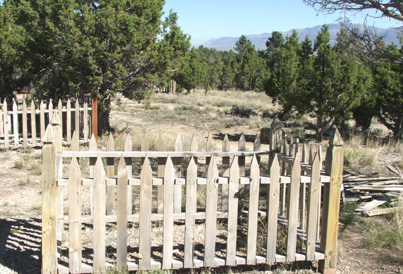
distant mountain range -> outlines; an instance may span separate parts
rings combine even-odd
[[[230,50],[234,48],[235,44],[239,39],[239,37],[222,37],[220,38],[213,39],[201,44],[205,47],[212,48],[219,50]],[[252,43],[258,49],[266,49],[266,42],[269,37],[271,37],[271,33],[264,33],[257,35],[245,35]],[[302,29],[296,29],[299,35],[299,40],[303,41],[307,35],[313,42],[320,31],[322,26],[319,25],[314,27]],[[375,28],[380,36],[386,34],[385,40],[389,43],[393,42],[399,45],[399,41],[397,37],[397,32],[395,29],[391,29]],[[341,26],[340,24],[329,24],[329,30],[332,44],[336,43],[337,34],[340,30]],[[292,35],[293,29],[285,32],[281,32],[284,37]],[[362,28],[362,25],[359,24],[354,25]]]

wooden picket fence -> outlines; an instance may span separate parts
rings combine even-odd
[[[198,140],[193,136],[190,151],[182,151],[180,135],[175,142],[175,151],[166,151],[161,133],[158,142],[158,151],[148,151],[147,139],[143,139],[141,151],[132,151],[131,137],[127,136],[124,151],[114,151],[114,141],[111,135],[108,141],[107,151],[98,151],[95,139],[91,139],[88,151],[79,151],[78,136],[74,133],[70,151],[62,151],[60,125],[56,122],[48,126],[44,139],[43,153],[42,258],[42,273],[98,273],[113,265],[131,271],[155,268],[172,269],[248,265],[319,260],[321,273],[330,273],[336,268],[337,234],[343,162],[343,143],[336,128],[328,145],[325,161],[325,171],[321,170],[321,160],[316,146],[296,143],[284,137],[280,144],[271,142],[269,151],[262,151],[258,135],[254,143],[254,151],[246,151],[244,134],[239,138],[239,151],[230,151],[228,137],[223,140],[222,151],[213,151],[213,141],[210,135],[207,139],[206,151],[198,151]],[[285,230],[285,244],[281,249],[278,232],[281,227]],[[83,242],[85,231],[90,231],[91,244]],[[156,229],[162,233],[161,241],[155,244]],[[278,139],[279,133],[273,130],[271,141]],[[137,232],[135,241],[129,241],[132,231]],[[186,227],[178,239],[177,231],[182,226]],[[142,164],[140,170],[135,170],[134,162]],[[272,148],[282,148],[289,153],[281,153]],[[259,240],[263,237],[263,248],[259,247]],[[196,242],[202,232],[204,240]],[[112,243],[108,240],[111,234],[115,235]],[[89,161],[89,166],[85,167],[84,161]],[[132,196],[139,197],[135,203]]]
[[[41,146],[46,127],[52,120],[53,110],[57,108],[60,121],[64,121],[61,125],[62,135],[66,143],[71,143],[72,132],[75,130],[84,134],[81,137],[82,141],[88,142],[89,132],[91,125],[89,117],[91,109],[85,99],[81,107],[79,101],[75,98],[73,107],[69,98],[64,105],[60,99],[54,107],[52,99],[46,104],[42,99],[39,103],[39,108],[32,99],[28,106],[24,98],[21,104],[17,104],[17,101],[13,98],[11,104],[8,104],[6,99],[4,99],[0,116],[0,147],[11,148],[33,146],[31,147]]]

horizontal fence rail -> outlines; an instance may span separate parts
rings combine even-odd
[[[254,144],[254,151],[245,151],[245,138],[242,134],[238,145],[239,151],[229,151],[229,143],[227,135],[223,141],[223,151],[213,151],[211,135],[207,139],[206,152],[198,151],[197,139],[192,138],[191,151],[182,151],[180,136],[175,140],[175,151],[148,151],[148,141],[143,139],[141,151],[132,151],[131,137],[127,136],[124,151],[114,151],[114,141],[110,135],[107,145],[107,151],[98,151],[94,137],[90,140],[89,151],[80,151],[75,133],[72,142],[72,151],[62,151],[61,142],[57,140],[60,132],[57,126],[48,128],[43,147],[44,158],[50,165],[51,173],[44,170],[43,197],[43,207],[42,272],[47,273],[56,270],[60,273],[89,273],[98,272],[114,265],[130,270],[145,270],[153,268],[168,269],[267,264],[286,262],[320,260],[323,271],[334,268],[335,239],[333,233],[335,216],[328,213],[335,203],[333,182],[337,176],[333,173],[340,160],[331,158],[340,145],[337,138],[332,141],[327,151],[325,171],[321,170],[320,148],[292,142],[293,150],[287,149],[287,153],[272,151],[261,151],[258,135]],[[160,135],[158,150],[166,150]]]
[[[51,123],[55,110],[59,118],[61,125],[61,130],[64,142],[71,143],[72,131],[82,132],[81,140],[87,143],[91,125],[89,117],[92,109],[85,100],[81,105],[78,100],[73,100],[73,105],[69,98],[65,103],[59,100],[55,106],[51,99],[47,105],[44,101],[36,102],[32,100],[28,104],[24,99],[20,105],[14,98],[10,104],[5,99],[2,105],[2,109],[0,115],[0,147],[10,148],[25,147],[30,146],[34,147],[42,145],[42,141],[47,125]]]

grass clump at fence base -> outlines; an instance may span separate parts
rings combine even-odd
[[[394,213],[378,218],[364,219],[364,235],[366,242],[370,248],[383,248],[388,249],[388,255],[392,260],[396,260],[400,263],[403,263],[403,258],[401,255],[403,252],[403,196],[402,194],[398,200],[398,205]]]

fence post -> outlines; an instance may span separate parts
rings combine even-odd
[[[319,268],[322,273],[327,274],[331,274],[336,273],[337,255],[337,241],[339,217],[341,187],[342,183],[344,151],[343,148],[343,141],[336,127],[329,142],[329,146],[327,149],[325,167],[326,175],[330,175],[330,184],[325,184],[323,194],[324,201],[323,206],[321,230],[321,242],[320,249],[325,255],[325,259],[319,262]]]
[[[53,131],[52,126],[49,124],[42,140],[43,146],[42,151],[43,159],[42,182],[42,273],[57,273],[57,253],[56,230],[56,188],[57,190],[56,181],[56,156]]]

